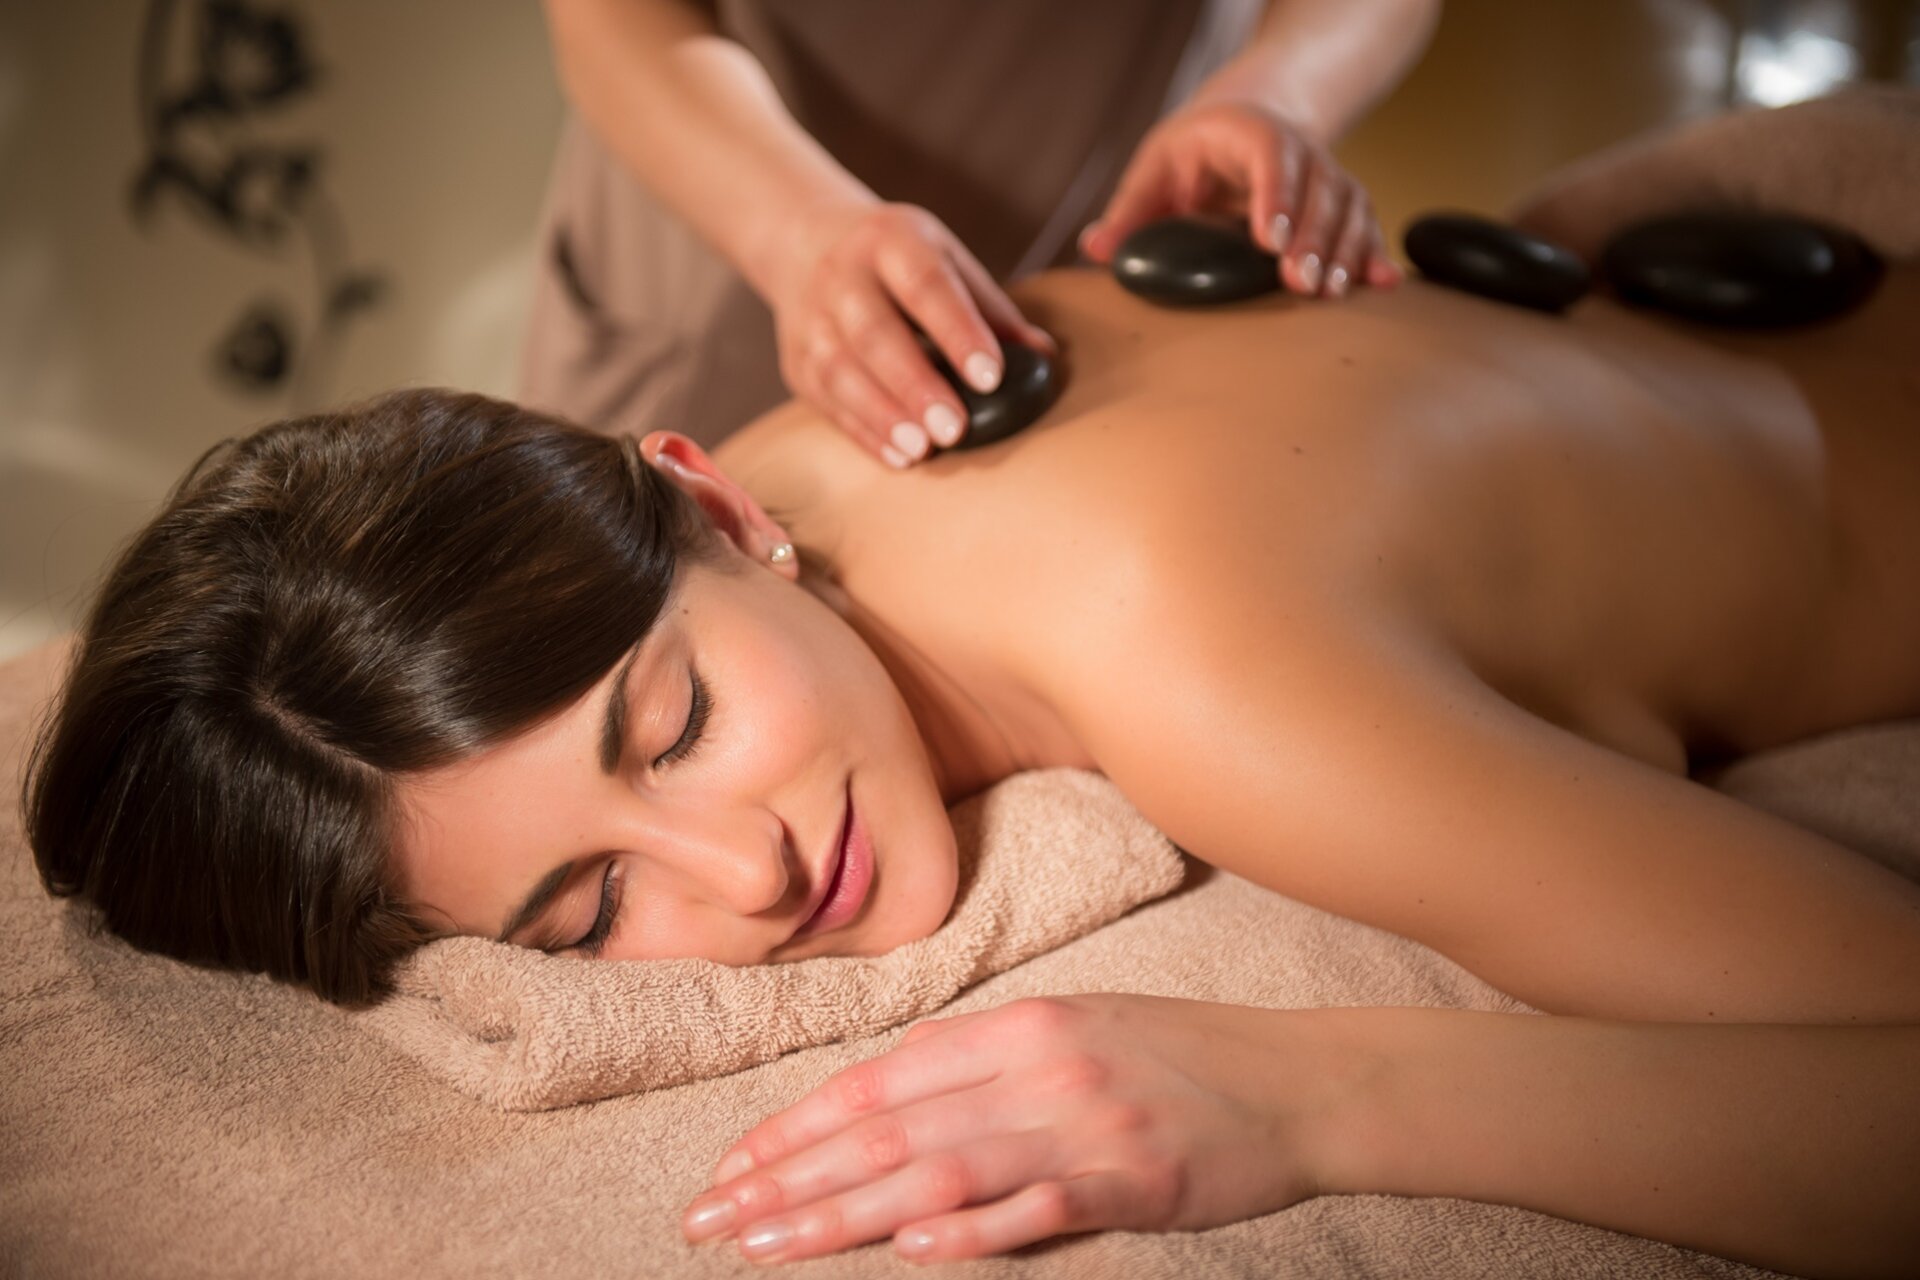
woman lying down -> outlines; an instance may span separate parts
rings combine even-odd
[[[736,1140],[682,1223],[690,1238],[733,1236],[754,1259],[810,1258],[885,1237],[913,1259],[976,1257],[1070,1231],[1204,1229],[1340,1192],[1448,1196],[1516,1205],[1802,1273],[1884,1275],[1920,1257],[1920,888],[1843,848],[1689,782],[1687,767],[1920,708],[1920,446],[1912,365],[1920,270],[1896,265],[1866,308],[1819,331],[1726,339],[1592,302],[1557,320],[1414,284],[1328,308],[1276,300],[1208,313],[1154,311],[1094,273],[1035,279],[1021,304],[1069,342],[1070,386],[1047,421],[1010,442],[894,473],[805,408],[776,410],[710,457],[673,431],[610,439],[485,398],[422,390],[268,428],[207,458],[126,554],[103,589],[29,783],[30,836],[48,885],[95,901],[121,937],[186,959],[278,974],[343,1003],[376,997],[395,960],[430,936],[465,933],[605,960],[700,956],[735,966],[886,952],[939,927],[956,894],[956,849],[945,806],[1025,768],[1097,768],[1186,851],[1267,888],[1421,941],[1553,1017],[1399,1008],[1271,1010],[1111,993],[1034,1000],[927,1023]]]

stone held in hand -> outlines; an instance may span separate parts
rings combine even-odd
[[[1180,306],[1203,306],[1232,302],[1279,290],[1278,259],[1251,240],[1244,220],[1202,216],[1182,216],[1153,221],[1130,234],[1114,255],[1111,269],[1117,281],[1128,290],[1157,304]]]
[[[978,393],[959,376],[929,339],[916,332],[919,343],[938,373],[956,390],[967,413],[967,431],[950,450],[963,450],[992,444],[1018,433],[1040,418],[1057,400],[1061,390],[1061,376],[1052,358],[1023,344],[999,342],[1003,373],[999,384],[992,392]]]
[[[1569,250],[1500,222],[1466,213],[1434,213],[1418,218],[1406,230],[1402,243],[1408,257],[1424,276],[1437,282],[1498,301],[1548,312],[1561,312],[1585,295],[1592,285],[1588,267]]]
[[[1883,271],[1880,259],[1860,238],[1849,231],[1810,220],[1760,212],[1730,210],[1665,216],[1635,225],[1613,238],[1603,252],[1600,269],[1623,302],[1661,310],[1695,321],[1729,327],[1775,327],[1811,323],[1830,318],[1861,304],[1873,291]]]

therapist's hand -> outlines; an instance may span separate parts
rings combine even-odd
[[[1337,1069],[1296,1013],[1183,1000],[1108,994],[1020,1000],[994,1009],[916,1025],[893,1050],[844,1071],[746,1134],[719,1160],[713,1189],[693,1202],[681,1224],[691,1240],[734,1234],[746,1256],[759,1260],[807,1259],[891,1236],[898,1252],[921,1262],[1001,1253],[1055,1235],[1103,1229],[1154,1231],[1202,1229],[1275,1211],[1315,1193],[1352,1072]]]
[[[1127,236],[1150,221],[1180,214],[1218,212],[1246,218],[1254,241],[1281,257],[1281,280],[1293,293],[1337,299],[1361,283],[1384,287],[1400,282],[1403,272],[1390,260],[1367,192],[1320,146],[1280,115],[1241,100],[1190,105],[1161,122],[1142,140],[1103,214],[1081,234],[1081,251],[1097,262],[1107,263]]]
[[[962,437],[966,411],[954,389],[936,372],[912,335],[908,319],[932,340],[955,370],[980,392],[995,388],[1003,373],[996,334],[1052,354],[1056,345],[1046,333],[1028,322],[982,266],[939,219],[918,206],[897,203],[847,202],[792,217],[781,255],[783,265],[764,292],[776,320],[781,372],[790,390],[825,413],[858,444],[891,466],[903,468]]]

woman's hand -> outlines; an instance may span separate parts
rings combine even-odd
[[[999,1253],[1058,1234],[1104,1229],[1153,1230],[1201,1229],[1275,1211],[1315,1193],[1320,1132],[1347,1073],[1326,1070],[1294,1023],[1311,1015],[1131,994],[1025,999],[992,1010],[916,1025],[893,1050],[848,1069],[741,1137],[718,1163],[714,1188],[689,1206],[682,1228],[692,1241],[735,1233],[749,1259],[781,1261],[815,1257],[892,1235],[899,1253],[922,1262]]]
[[[907,324],[917,325],[972,387],[985,393],[997,386],[1003,373],[996,334],[1052,354],[1058,349],[1049,335],[1027,321],[989,274],[938,218],[914,205],[849,201],[795,220],[780,255],[786,265],[764,290],[776,321],[781,370],[790,391],[819,408],[860,445],[895,468],[925,458],[932,444],[951,446],[963,436],[967,416],[957,393],[934,369]]]
[[[1384,287],[1399,282],[1403,274],[1388,256],[1367,192],[1325,150],[1280,115],[1241,100],[1194,104],[1165,119],[1143,139],[1102,216],[1081,234],[1081,251],[1097,262],[1108,263],[1128,234],[1154,219],[1188,213],[1222,212],[1247,218],[1254,241],[1281,257],[1281,280],[1292,293],[1338,298],[1360,282]]]

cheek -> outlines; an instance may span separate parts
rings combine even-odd
[[[664,960],[697,958],[728,965],[747,965],[765,960],[758,941],[742,932],[740,921],[691,900],[683,888],[638,880],[630,884],[623,904],[621,925],[614,943],[604,954],[606,958],[626,960]]]
[[[758,613],[750,627],[742,628],[726,659],[745,715],[751,717],[757,747],[787,744],[795,754],[813,754],[823,742],[846,741],[873,714],[870,665],[875,661],[820,603],[804,599],[780,602],[780,607]]]

